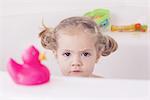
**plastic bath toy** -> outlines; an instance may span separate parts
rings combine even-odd
[[[101,27],[101,31],[105,31],[109,30],[110,26],[109,28],[110,24],[110,17],[109,10],[105,9],[96,9],[94,10],[86,13],[83,15],[91,18]]]
[[[111,30],[112,32],[116,31],[123,32],[146,32],[147,31],[147,27],[149,26],[145,25],[142,25],[139,23],[135,23],[137,24],[125,25],[119,26],[113,25],[111,26]]]
[[[14,61],[11,57],[7,65],[7,69],[11,77],[17,84],[28,85],[35,85],[45,83],[49,81],[50,79],[50,72],[47,67],[42,64],[41,63],[39,59],[39,52],[33,45],[31,46],[23,52],[22,56],[23,64],[18,64],[15,60]],[[45,57],[43,56],[42,56],[41,59]]]

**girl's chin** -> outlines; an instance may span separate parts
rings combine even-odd
[[[72,72],[68,74],[70,75],[68,76],[72,76],[83,77],[88,77],[90,75],[86,75],[82,72]]]

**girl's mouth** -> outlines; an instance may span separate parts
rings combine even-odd
[[[73,76],[82,76],[83,72],[84,71],[78,70],[72,70],[71,72],[70,70],[70,75]]]
[[[70,72],[74,73],[81,73],[83,71],[79,70],[74,70]]]
[[[82,72],[79,70],[73,70],[75,71],[71,71],[74,72]]]

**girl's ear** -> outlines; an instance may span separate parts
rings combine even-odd
[[[97,55],[95,63],[97,63],[99,60],[101,56],[101,52],[97,52]]]
[[[58,51],[54,50],[52,51],[55,57],[57,58],[57,52]]]

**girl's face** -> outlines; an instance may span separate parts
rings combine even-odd
[[[68,30],[69,29],[65,29],[57,32],[59,34],[57,42],[58,43],[58,47],[56,52],[56,56],[58,61],[59,66],[63,75],[68,76],[83,76],[87,77],[91,75],[93,71],[95,64],[99,58],[97,53],[96,50],[95,44],[95,40],[94,36],[90,35],[92,34],[87,32],[86,33],[82,30],[81,32],[81,29],[76,29],[75,28]]]

